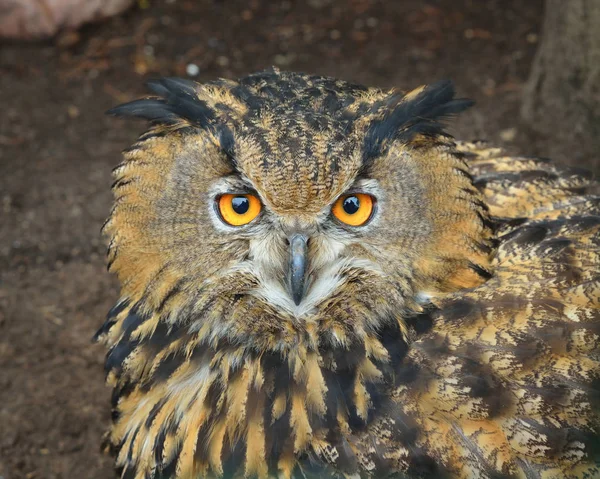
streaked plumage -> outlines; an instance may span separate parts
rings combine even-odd
[[[221,80],[203,85],[171,78],[149,84],[158,96],[118,107],[113,114],[146,118],[153,125],[125,155],[125,160],[115,170],[115,206],[104,228],[110,241],[108,262],[122,283],[122,296],[96,336],[110,347],[106,364],[109,385],[113,386],[113,425],[106,439],[123,477],[148,479],[222,477],[418,477],[529,478],[600,477],[600,198],[591,194],[597,185],[588,173],[534,158],[512,157],[483,143],[457,143],[443,132],[439,121],[469,106],[468,100],[456,100],[450,83],[439,83],[404,94],[357,86],[328,78],[270,71],[231,81]],[[240,229],[222,223],[214,204],[219,195],[244,191],[258,195],[264,207],[257,219]],[[332,217],[331,205],[346,192],[363,192],[376,198],[376,211],[365,226],[346,227]],[[289,287],[289,241],[298,233],[308,238],[306,283],[301,302],[293,300]]]

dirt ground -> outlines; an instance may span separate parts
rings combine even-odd
[[[109,417],[109,390],[103,385],[103,348],[89,341],[118,294],[117,283],[105,272],[104,245],[99,229],[111,206],[110,169],[120,161],[119,151],[133,141],[144,125],[118,121],[102,115],[107,108],[144,94],[143,81],[151,76],[195,74],[200,82],[220,76],[234,77],[270,66],[326,74],[373,85],[406,88],[443,78],[453,78],[461,94],[475,99],[478,105],[458,120],[451,131],[462,138],[489,138],[515,152],[549,155],[556,146],[551,138],[534,137],[518,120],[519,96],[537,45],[543,0],[525,2],[518,0],[401,0],[215,1],[155,0],[145,9],[136,8],[122,16],[42,44],[5,44],[0,46],[0,353],[0,479],[112,478],[112,460],[99,454],[99,445]],[[586,159],[573,157],[569,159],[583,165]]]

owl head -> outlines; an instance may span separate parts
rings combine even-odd
[[[125,152],[125,159],[114,171],[115,205],[104,229],[109,239],[109,268],[117,274],[122,285],[122,304],[136,304],[142,314],[159,316],[165,324],[184,326],[209,343],[242,344],[257,351],[292,351],[300,346],[347,345],[416,309],[428,296],[478,284],[487,274],[491,236],[486,210],[450,137],[442,132],[441,120],[470,106],[469,100],[455,99],[452,84],[444,81],[406,93],[367,88],[324,77],[274,71],[253,74],[236,82],[223,80],[203,84],[175,78],[149,82],[155,96],[113,108],[112,115],[140,117],[149,121],[152,128]]]

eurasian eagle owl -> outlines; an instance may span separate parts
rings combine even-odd
[[[113,425],[106,439],[124,479],[228,477],[329,478],[413,477],[530,478],[600,477],[600,198],[589,193],[596,185],[585,171],[557,166],[539,158],[511,157],[482,143],[459,143],[443,132],[441,121],[471,104],[455,97],[452,85],[445,81],[404,93],[364,87],[329,78],[273,70],[233,81],[219,80],[204,84],[170,78],[148,83],[155,96],[112,109],[114,115],[141,117],[152,124],[115,170],[115,206],[104,228],[110,242],[108,260],[122,285],[121,297],[96,336],[110,347],[105,366],[113,394]]]

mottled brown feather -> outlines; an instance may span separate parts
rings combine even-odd
[[[108,382],[114,389],[114,423],[106,438],[123,478],[195,479],[202,477],[357,478],[361,477],[548,478],[600,478],[600,199],[593,195],[598,186],[588,173],[537,158],[513,157],[482,142],[456,142],[444,133],[439,121],[465,107],[447,82],[418,88],[407,94],[363,87],[328,78],[275,71],[201,85],[176,78],[151,83],[156,96],[117,108],[115,114],[144,117],[153,123],[114,171],[115,205],[104,229],[109,241],[108,262],[122,284],[121,298],[97,336],[110,347],[106,365]],[[335,283],[310,309],[296,310],[273,298],[268,280],[284,283],[287,235],[299,229],[310,236],[311,275],[320,277],[337,261]],[[265,209],[253,229],[225,230],[214,215],[214,199],[220,188],[249,188],[259,196]],[[328,214],[331,205],[343,192],[369,187],[379,202],[375,218],[362,230],[342,229]]]

